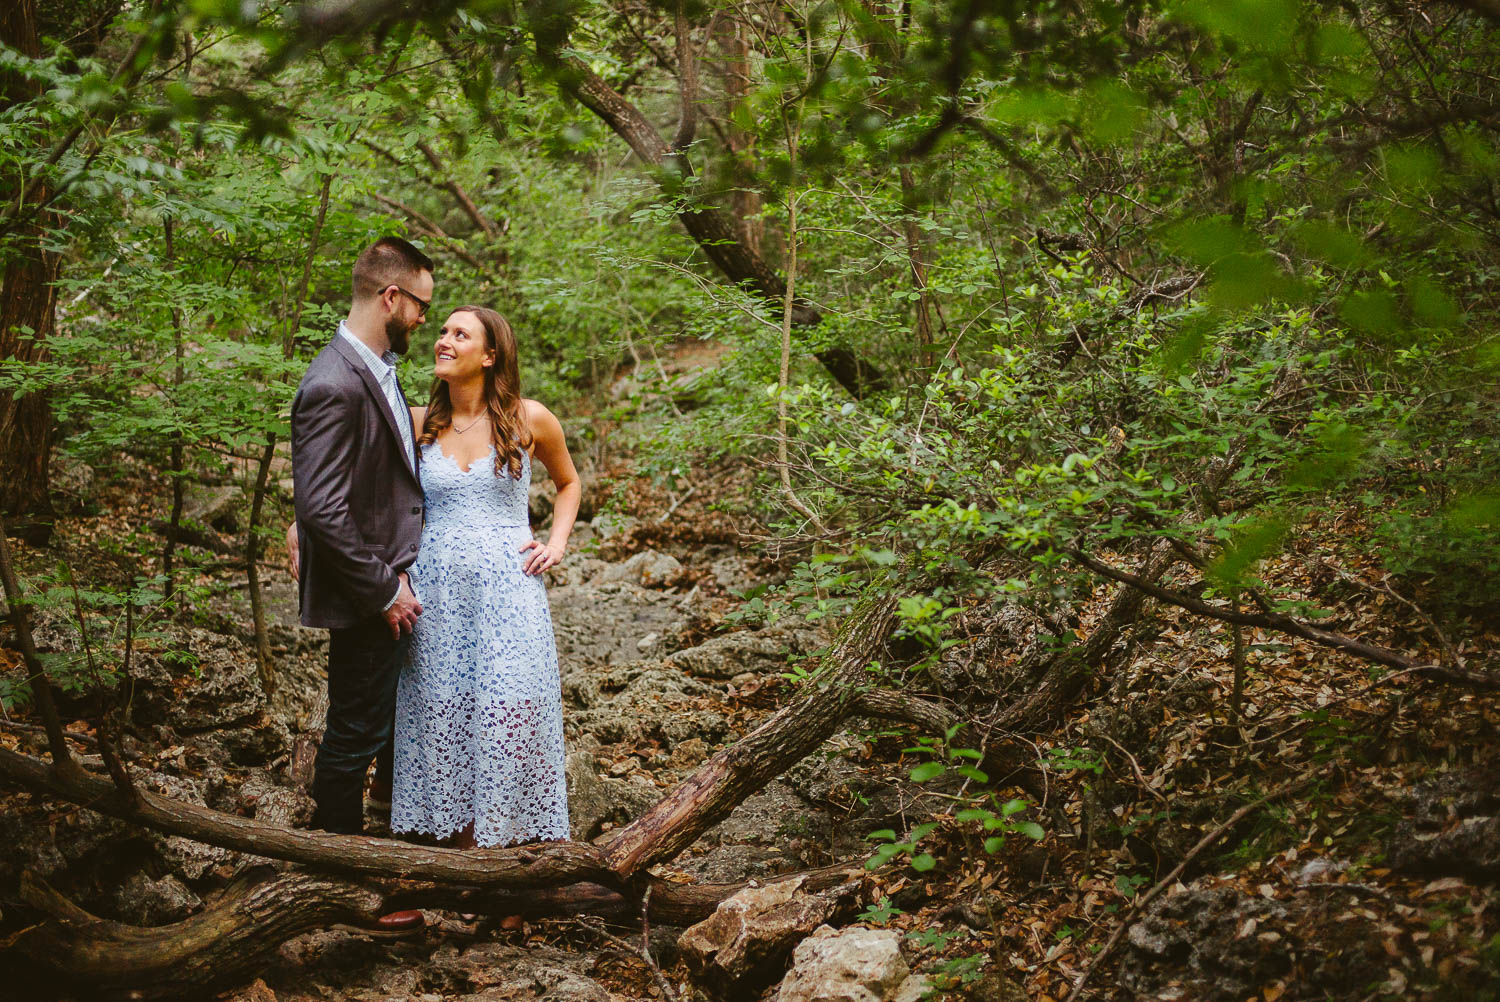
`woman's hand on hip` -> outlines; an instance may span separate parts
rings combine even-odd
[[[520,546],[520,552],[524,554],[530,552],[523,565],[523,572],[529,575],[537,575],[556,566],[561,563],[564,551],[562,545],[545,544],[537,540],[532,540]]]
[[[289,570],[294,580],[300,580],[300,559],[299,534],[294,520],[288,526],[286,534],[286,542],[288,553]]]

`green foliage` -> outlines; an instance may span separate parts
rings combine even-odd
[[[295,378],[343,313],[353,251],[381,232],[406,231],[439,259],[437,305],[401,373],[418,401],[441,313],[464,302],[495,304],[515,320],[527,393],[590,415],[568,425],[604,466],[616,431],[653,452],[642,473],[682,491],[705,482],[704,463],[732,459],[757,477],[751,509],[793,567],[784,584],[746,594],[737,621],[836,620],[872,588],[899,600],[895,653],[870,678],[919,688],[964,652],[966,612],[1000,600],[1026,606],[1065,645],[1083,628],[1072,614],[1101,584],[1072,554],[1125,563],[1162,540],[1197,554],[1176,585],[1212,601],[1247,599],[1316,614],[1275,569],[1351,557],[1410,591],[1457,644],[1500,593],[1500,458],[1497,150],[1496,26],[1463,7],[1357,9],[1284,0],[1095,3],[985,8],[934,0],[897,22],[856,3],[793,4],[784,25],[711,4],[689,16],[742,30],[753,53],[735,81],[719,33],[700,33],[707,82],[695,141],[663,166],[640,167],[590,103],[570,96],[585,67],[666,137],[682,110],[654,40],[675,30],[666,13],[590,4],[448,2],[366,23],[364,6],[316,29],[278,9],[214,2],[128,8],[98,53],[141,52],[123,68],[51,40],[37,59],[0,49],[0,66],[40,91],[0,112],[0,187],[49,192],[51,216],[0,209],[0,261],[36,253],[29,223],[62,258],[57,329],[40,360],[0,362],[0,390],[48,397],[65,452],[104,465],[124,453],[163,481],[242,481],[265,443],[283,438]],[[956,825],[986,841],[1042,835],[949,736],[916,745],[912,780],[966,789]],[[722,280],[723,242],[699,246],[681,224],[702,210],[725,214],[740,250],[758,249],[762,291]],[[793,326],[784,389],[776,276],[787,272],[790,195],[798,199],[797,292],[821,321]],[[883,860],[936,865],[918,830],[877,833]],[[818,360],[842,352],[885,377],[855,397]],[[1097,752],[1052,748],[1045,768],[1099,772]],[[319,246],[309,246],[322,179],[331,176],[329,212]],[[712,347],[713,365],[676,365],[672,355]],[[311,262],[308,303],[296,303],[303,259]],[[1347,739],[1332,718],[1317,733],[1331,745]]]
[[[874,855],[866,863],[866,867],[872,870],[904,857],[914,871],[921,872],[932,870],[936,864],[935,858],[928,852],[918,852],[918,844],[939,828],[939,822],[929,822],[913,827],[903,840],[893,829],[882,829],[868,833],[866,839],[878,842]]]
[[[877,903],[870,906],[856,917],[860,921],[878,925],[887,925],[893,918],[906,913],[901,909],[891,905],[889,897],[882,895]]]

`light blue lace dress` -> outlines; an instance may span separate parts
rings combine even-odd
[[[465,471],[433,442],[422,449],[422,480],[427,510],[418,559],[409,571],[422,607],[398,686],[391,830],[446,837],[473,823],[476,843],[487,847],[568,837],[560,677],[548,603],[541,577],[525,575],[519,547],[533,537],[528,524],[529,458],[519,479],[494,473],[494,449]]]

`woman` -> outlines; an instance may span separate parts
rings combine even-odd
[[[581,487],[558,420],[543,404],[520,397],[516,342],[508,322],[494,310],[466,305],[453,312],[442,327],[435,349],[434,387],[428,407],[411,409],[420,449],[426,517],[418,558],[409,573],[423,606],[397,692],[391,830],[453,837],[456,847],[495,846],[568,837],[560,684],[551,620],[541,574],[561,561],[579,508]],[[548,543],[533,540],[528,523],[528,491],[533,457],[541,460],[558,489]]]
[[[410,409],[419,449],[426,514],[418,558],[408,573],[422,604],[398,687],[391,808],[391,830],[451,837],[453,846],[468,849],[568,837],[560,684],[550,613],[540,575],[560,562],[579,509],[582,489],[559,422],[544,405],[520,396],[516,341],[508,322],[492,309],[467,305],[453,312],[443,325],[435,349],[435,384],[427,407]],[[557,487],[552,530],[546,545],[532,539],[527,515],[532,457],[540,459]],[[293,575],[298,567],[295,524],[287,530]]]

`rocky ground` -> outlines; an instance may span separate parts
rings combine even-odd
[[[678,555],[633,541],[641,520],[620,517],[577,529],[570,561],[551,575],[550,590],[566,708],[568,786],[573,838],[591,840],[636,817],[709,755],[771,711],[789,661],[810,655],[827,641],[824,632],[803,622],[718,634],[713,626],[733,604],[729,595],[763,582],[775,569],[727,543],[680,545]],[[132,726],[122,748],[139,782],[155,791],[263,820],[300,826],[309,819],[312,803],[293,775],[295,738],[315,720],[327,635],[297,626],[294,584],[286,574],[271,573],[267,591],[278,683],[274,698],[265,698],[255,672],[244,594],[227,590],[201,601],[196,625],[173,623],[137,646],[126,681]],[[393,944],[341,929],[309,934],[287,943],[261,980],[228,999],[610,999],[659,997],[646,965],[573,920],[542,921],[519,933],[498,933],[486,923],[434,911],[425,937]],[[0,886],[16,888],[23,870],[32,872],[97,915],[147,927],[184,919],[254,860],[234,852],[147,832],[92,812],[21,796],[9,797],[0,822]],[[682,871],[704,881],[739,881],[861,856],[864,832],[896,822],[901,805],[893,789],[851,811],[855,790],[868,782],[831,747],[829,756],[811,761],[749,800],[677,862]],[[77,651],[82,638],[65,615],[44,616],[36,632],[43,651]],[[677,929],[659,927],[651,937],[656,961],[669,969],[678,962]],[[81,718],[69,728],[87,747],[92,730],[85,699],[69,706]],[[801,937],[782,927],[772,961],[780,962]],[[7,731],[7,744],[38,752],[34,733]],[[904,963],[896,950],[878,973],[887,981]],[[103,762],[85,746],[83,764],[101,770]],[[838,904],[841,918],[855,902],[846,891]],[[380,832],[383,818],[371,815],[371,829]]]
[[[1493,999],[1500,982],[1495,882],[1500,876],[1500,767],[1493,700],[1442,688],[1415,689],[1387,702],[1355,670],[1285,652],[1265,659],[1254,719],[1232,733],[1216,710],[1224,637],[1166,620],[1115,668],[1116,693],[1073,715],[1037,746],[1050,784],[1027,814],[1046,829],[1040,842],[1022,836],[987,854],[953,817],[963,788],[910,780],[912,732],[860,720],[746,802],[663,872],[714,882],[751,880],[870,857],[872,831],[906,835],[933,818],[945,824],[924,843],[935,863],[921,873],[898,863],[813,893],[793,882],[750,887],[692,929],[652,926],[644,960],[639,922],[547,917],[506,932],[490,918],[431,911],[425,935],[397,943],[336,927],[288,941],[254,983],[224,994],[224,1000],[611,1000],[668,998],[900,1001],[945,997],[1059,1002],[1116,928],[1125,930],[1090,985],[1097,999]],[[817,623],[728,621],[744,591],[785,572],[734,541],[733,529],[704,505],[684,505],[640,489],[578,529],[571,557],[549,583],[565,697],[572,837],[594,840],[638,815],[707,757],[761,721],[794,691],[784,675],[828,640]],[[305,824],[312,804],[297,780],[298,737],[315,721],[326,637],[297,625],[290,577],[272,572],[269,588],[278,688],[267,700],[256,678],[246,601],[231,571],[217,571],[191,620],[156,625],[136,642],[124,688],[132,724],[122,747],[140,783],[173,796],[283,825]],[[254,860],[29,794],[0,792],[0,943],[32,918],[15,890],[28,869],[96,915],[144,926],[190,917]],[[973,693],[1000,686],[1034,629],[1003,611],[966,626],[970,636],[937,670],[941,691]],[[1245,802],[1232,792],[1247,771],[1299,783],[1296,793],[1245,816],[1210,853],[1193,845]],[[44,617],[37,638],[45,652],[77,655],[83,639],[63,608]],[[79,695],[66,704],[85,764],[102,768],[91,746],[93,703]],[[4,745],[40,754],[37,736],[20,716],[0,728]],[[0,997],[37,998],[37,989],[0,984]],[[1359,743],[1356,732],[1379,725],[1377,747]]]

